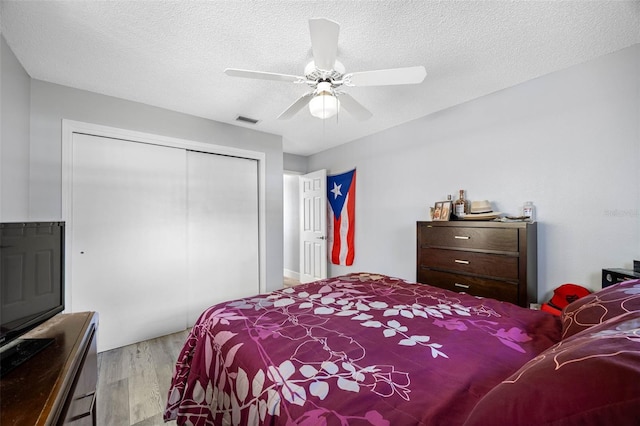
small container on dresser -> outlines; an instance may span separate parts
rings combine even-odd
[[[454,291],[468,293],[475,296],[488,297],[528,307],[530,303],[537,303],[537,224],[528,222],[512,222],[458,221],[456,222],[417,222],[417,261],[416,282],[423,283]]]

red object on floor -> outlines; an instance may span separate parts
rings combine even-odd
[[[561,316],[562,309],[574,301],[591,293],[588,289],[576,284],[567,283],[560,286],[554,290],[554,294],[549,302],[542,304],[541,309],[557,316]]]

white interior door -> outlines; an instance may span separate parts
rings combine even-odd
[[[258,194],[258,165],[256,160],[191,151],[187,153],[188,163],[188,267],[189,281],[188,304],[188,323],[190,327],[205,309],[218,302],[259,294]]]
[[[300,203],[300,282],[304,283],[322,279],[327,277],[327,213],[326,170],[322,169],[299,177]]]
[[[186,150],[80,134],[74,134],[72,142],[72,194],[71,209],[72,231],[71,273],[72,281],[71,310],[75,312],[89,310],[98,312],[100,317],[100,331],[98,335],[98,350],[102,351],[181,330],[186,327],[186,298],[180,296],[185,291],[186,247]]]

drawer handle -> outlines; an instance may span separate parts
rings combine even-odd
[[[467,240],[471,239],[470,238],[469,236],[459,236],[457,235],[453,237],[456,239]]]
[[[454,283],[454,286],[457,287],[463,288],[465,289],[469,289],[470,287],[470,285],[467,285],[459,283]]]
[[[467,265],[471,263],[470,262],[466,260],[461,260],[455,259],[454,262],[459,264],[463,264]]]
[[[69,423],[71,423],[86,417],[93,414],[94,413],[95,405],[95,400],[96,400],[95,396],[96,391],[92,391],[84,395],[75,398],[75,400],[80,400],[88,398],[92,398],[90,404],[89,410],[84,413],[82,413],[71,418],[66,421]]]

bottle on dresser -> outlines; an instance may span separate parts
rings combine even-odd
[[[464,197],[464,190],[460,189],[462,190],[459,190],[459,198],[455,201],[454,208],[454,212],[457,217],[461,218],[465,216],[468,212],[468,206],[467,202]]]
[[[534,222],[535,220],[535,208],[532,202],[530,201],[526,201],[523,206],[522,212],[522,216],[527,217],[530,222]]]

